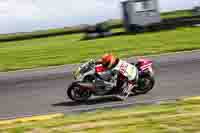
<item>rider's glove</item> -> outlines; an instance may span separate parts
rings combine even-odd
[[[89,64],[95,64],[95,60],[94,59],[90,59]]]

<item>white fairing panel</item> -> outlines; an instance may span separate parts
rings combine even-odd
[[[128,78],[128,80],[134,80],[136,78],[137,74],[137,68],[133,65],[125,61],[120,60],[117,66],[112,69],[118,71],[121,73],[121,74]]]

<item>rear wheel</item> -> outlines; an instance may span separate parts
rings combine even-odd
[[[89,90],[85,89],[81,89],[81,87],[80,86],[76,84],[72,84],[67,90],[67,94],[70,99],[74,101],[83,102],[87,101],[91,96],[92,94],[93,93]]]
[[[151,90],[153,89],[155,82],[155,81],[154,77],[149,75],[144,75],[146,76],[141,77],[138,82],[138,87],[136,89],[132,89],[134,90],[136,94],[145,94]]]

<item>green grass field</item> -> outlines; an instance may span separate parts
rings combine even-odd
[[[165,103],[158,105],[140,105],[126,109],[121,109],[103,110],[105,111],[99,110],[94,112],[84,113],[73,115],[68,115],[48,120],[40,121],[21,122],[9,124],[0,124],[0,132],[3,133],[73,133],[120,133],[134,133],[132,132],[141,133],[196,133],[200,131],[200,100],[198,99],[194,100],[194,99],[179,101],[172,103]]]
[[[160,53],[180,51],[198,49],[200,48],[200,40],[199,36],[200,32],[200,27],[194,27],[192,28],[180,28],[173,30],[151,33],[147,33],[135,35],[124,35],[93,40],[85,41],[80,41],[83,34],[77,34],[60,36],[44,38],[28,40],[8,42],[4,42],[0,43],[0,61],[1,59],[0,67],[0,71],[5,71],[23,69],[40,67],[61,65],[65,64],[74,63],[78,63],[83,60],[93,58],[97,58],[105,52],[112,52],[120,57],[127,57],[139,55],[159,54]]]
[[[24,40],[36,38],[43,37],[54,36],[58,35],[62,35],[75,33],[79,33],[83,30],[79,27],[68,27],[66,28],[61,28],[53,29],[38,31],[31,32],[25,33],[27,32],[23,33],[9,34],[1,34],[0,37],[0,41],[9,41]]]
[[[163,13],[161,14],[161,18],[165,19],[170,18],[186,17],[189,17],[193,15],[191,10],[179,10],[181,11],[169,12]]]

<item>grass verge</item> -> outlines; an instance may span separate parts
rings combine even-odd
[[[78,63],[86,59],[92,58],[96,58],[106,52],[112,52],[120,57],[126,57],[142,55],[157,54],[169,52],[181,51],[188,50],[200,49],[200,40],[199,36],[200,32],[200,27],[192,27],[190,28],[179,28],[175,30],[166,31],[151,33],[147,33],[135,35],[124,35],[105,38],[93,40],[85,41],[80,41],[82,34],[67,35],[61,36],[28,40],[9,42],[4,42],[0,43],[0,61],[1,59],[0,67],[0,71],[6,71],[22,69],[51,66],[61,65],[65,64]]]
[[[24,123],[17,123],[0,125],[0,132],[7,133],[25,133],[23,132],[32,133],[36,132],[41,133],[45,132],[52,133],[65,133],[72,132],[91,133],[110,132],[115,133],[127,132],[127,133],[131,132],[154,133],[154,132],[159,133],[166,133],[170,132],[179,133],[191,133],[196,132],[200,130],[200,122],[199,118],[200,114],[200,99],[190,99],[188,100],[183,100],[172,103],[165,103],[158,105],[142,105],[125,109],[115,109],[103,111],[101,110],[94,112],[84,113],[77,115],[69,115],[56,118],[48,120],[40,121],[32,121]]]
[[[179,11],[175,11],[163,13],[161,14],[161,18],[166,19],[172,18],[187,17],[191,17],[193,15],[192,10],[177,10]]]

